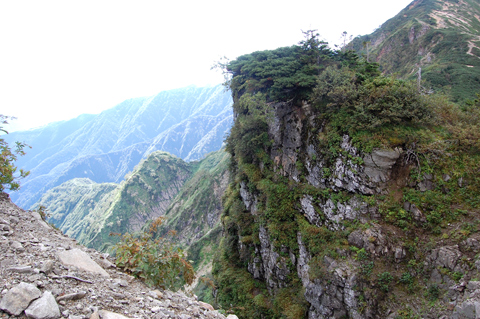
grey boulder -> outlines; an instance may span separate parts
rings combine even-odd
[[[18,316],[28,307],[31,302],[41,296],[41,292],[38,288],[31,284],[23,282],[9,290],[5,295],[0,302],[0,309],[9,313],[12,315]]]
[[[25,314],[26,314],[28,318],[39,319],[53,319],[60,318],[60,311],[55,299],[50,291],[45,291],[42,296],[42,297],[32,302],[30,306],[25,310]]]
[[[90,257],[87,253],[79,249],[70,249],[72,250],[63,251],[56,253],[61,263],[66,266],[73,266],[81,270],[101,275],[105,277],[110,277],[108,273],[94,261]]]

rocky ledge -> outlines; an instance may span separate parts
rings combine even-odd
[[[0,309],[0,318],[21,318],[50,319],[58,318],[79,319],[164,318],[226,318],[210,305],[197,300],[196,296],[188,296],[181,292],[162,291],[149,288],[142,282],[116,268],[111,257],[80,245],[73,239],[66,236],[43,221],[37,212],[24,211],[11,202],[7,194],[0,193],[0,257],[0,288],[1,292]],[[238,318],[229,314],[228,319]]]

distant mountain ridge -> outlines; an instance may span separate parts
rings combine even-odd
[[[97,115],[83,115],[68,121],[53,123],[41,128],[27,131],[14,132],[4,137],[8,142],[23,141],[32,146],[25,157],[18,158],[17,166],[31,171],[30,177],[22,181],[22,190],[11,194],[12,200],[21,207],[29,208],[48,190],[68,180],[75,178],[88,178],[97,183],[118,182],[143,158],[157,150],[166,151],[187,161],[198,160],[208,153],[220,149],[225,135],[232,125],[231,95],[222,85],[200,88],[194,86],[161,92],[155,96],[129,99],[112,108]]]
[[[450,95],[456,101],[462,101],[475,98],[480,91],[480,2],[473,0],[415,0],[398,14],[384,23],[372,34],[359,37],[353,40],[350,45],[354,50],[369,58],[370,62],[378,62],[383,72],[389,74],[396,73],[403,78],[417,78],[419,69],[421,68],[422,79],[427,81],[427,85],[435,90],[440,90]]]

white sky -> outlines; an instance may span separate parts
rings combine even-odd
[[[18,117],[7,129],[11,131],[40,126],[49,122],[73,118],[83,113],[98,113],[132,97],[149,96],[165,90],[193,85],[200,86],[221,83],[221,74],[209,69],[222,55],[232,59],[242,54],[296,44],[302,39],[301,30],[316,29],[329,44],[339,43],[343,30],[354,36],[368,34],[408,5],[412,0],[298,0],[294,1],[252,0],[233,1],[209,0],[107,1],[103,0],[15,1],[0,0],[0,114]]]

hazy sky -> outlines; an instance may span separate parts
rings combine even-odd
[[[194,85],[200,86],[222,82],[221,74],[209,69],[223,55],[231,59],[246,53],[296,44],[302,39],[301,30],[316,29],[329,44],[339,43],[343,30],[354,36],[368,34],[409,4],[412,0],[309,0],[286,1],[258,0],[151,1],[111,1],[97,0],[19,1],[0,1],[0,114],[18,117],[8,130],[27,129],[55,121],[73,118],[83,113],[98,113],[128,98],[152,95],[164,90]]]

